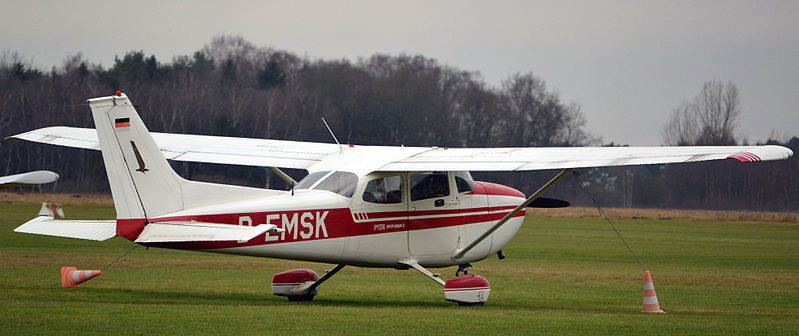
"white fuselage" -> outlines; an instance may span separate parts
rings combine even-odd
[[[426,267],[443,267],[477,261],[497,252],[512,238],[522,224],[524,212],[512,219],[460,259],[452,260],[453,251],[470,243],[500,219],[525,200],[522,194],[510,188],[494,184],[477,182],[473,190],[458,193],[454,177],[449,174],[451,192],[447,195],[414,200],[408,189],[403,187],[401,201],[385,204],[370,202],[364,196],[368,181],[389,174],[379,173],[361,177],[351,195],[345,196],[326,190],[303,189],[277,194],[271,191],[266,197],[218,204],[185,210],[150,219],[149,222],[188,220],[250,226],[265,224],[276,224],[283,232],[262,235],[247,242],[196,242],[151,244],[161,247],[196,250],[220,253],[290,259],[373,267],[402,267],[399,261],[414,260]],[[398,173],[394,176],[407,177],[408,173]]]

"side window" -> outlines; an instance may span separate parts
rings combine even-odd
[[[427,199],[432,198],[449,196],[450,194],[448,179],[446,172],[434,172],[430,173],[425,173],[410,175],[411,201]]]
[[[455,180],[458,192],[459,193],[469,192],[475,189],[475,184],[472,178],[470,173],[467,171],[459,171],[454,173]]]
[[[402,190],[403,180],[402,176],[390,176],[388,177],[380,178],[369,181],[366,186],[363,195],[363,200],[370,203],[385,204],[391,204],[402,203]]]

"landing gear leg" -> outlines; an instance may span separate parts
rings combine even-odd
[[[468,271],[472,266],[472,265],[468,263],[464,264],[462,264],[458,266],[458,270],[457,270],[455,275],[456,277],[461,275],[461,273],[465,275],[470,273]]]
[[[444,281],[437,276],[439,275],[434,274],[418,264],[416,260],[403,260],[405,261],[400,261],[401,264],[404,264],[412,267],[429,278],[443,286],[445,285],[445,281]]]
[[[337,264],[333,269],[326,271],[325,275],[324,275],[318,280],[314,282],[305,288],[301,285],[294,289],[293,291],[303,295],[303,291],[306,294],[314,290],[325,281],[327,280],[347,265],[341,264]]]

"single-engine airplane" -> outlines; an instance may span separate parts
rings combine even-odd
[[[444,287],[445,299],[467,305],[485,303],[491,290],[487,279],[467,272],[470,264],[496,254],[502,258],[502,249],[521,227],[526,209],[546,190],[575,168],[673,163],[731,159],[746,162],[787,159],[793,152],[781,146],[520,148],[462,148],[366,146],[149,132],[128,97],[118,91],[115,95],[88,100],[96,128],[50,127],[26,132],[9,138],[102,151],[116,211],[117,220],[55,220],[51,217],[36,217],[14,231],[102,241],[117,235],[146,246],[329,263],[337,265],[321,277],[307,269],[290,270],[273,276],[272,293],[294,300],[311,300],[318,293],[319,285],[347,265],[417,270]],[[167,160],[269,167],[294,186],[288,191],[197,182],[184,179],[172,170]],[[529,197],[505,185],[473,181],[469,171],[518,171],[560,169],[560,173]],[[427,269],[459,266],[454,278],[445,281]],[[276,167],[308,170],[308,175],[297,183]]]

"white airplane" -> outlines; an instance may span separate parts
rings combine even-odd
[[[575,168],[690,162],[731,159],[747,162],[787,159],[793,152],[781,146],[557,148],[461,148],[364,146],[149,132],[126,95],[119,92],[113,96],[88,99],[96,129],[49,126],[9,138],[102,151],[118,219],[109,221],[55,220],[50,217],[36,217],[14,230],[18,232],[96,240],[120,236],[146,246],[329,263],[337,265],[321,277],[306,268],[284,272],[272,277],[273,293],[294,300],[310,300],[318,293],[319,285],[347,265],[417,270],[444,287],[445,299],[467,305],[485,303],[491,290],[487,279],[467,272],[470,264],[501,252],[523,223],[525,208]],[[294,186],[290,191],[273,190],[188,181],[171,170],[168,160],[305,169],[310,173],[297,184],[277,168],[272,169]],[[472,180],[469,171],[515,171],[561,169],[560,173],[529,197],[510,187]],[[458,266],[456,277],[445,281],[427,269]]]
[[[4,176],[0,176],[0,189],[6,189],[31,186],[49,183],[56,181],[59,177],[57,173],[45,170],[38,170],[30,172]]]

